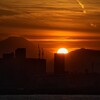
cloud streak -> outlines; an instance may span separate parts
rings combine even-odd
[[[86,13],[88,12],[86,11],[84,6],[81,2],[80,0],[76,0],[80,6],[83,10],[84,15]]]
[[[58,0],[53,1],[47,0],[42,0],[44,1],[39,0],[35,1],[31,0],[27,1],[28,0],[19,0],[21,1],[16,0],[13,2],[10,0],[3,0],[5,1],[0,1],[2,4],[0,8],[0,27],[6,27],[10,29],[12,28],[12,30],[16,28],[17,30],[19,27],[19,31],[20,29],[35,30],[33,29],[42,30],[53,30],[70,31],[88,32],[92,33],[90,32],[98,33],[99,35],[100,31],[100,20],[99,22],[100,14],[100,10],[98,6],[98,4],[95,9],[92,2],[92,4],[89,4],[83,1],[83,3],[82,4],[80,0],[73,1],[75,0]],[[85,5],[86,5],[88,12],[87,14],[81,14],[87,11],[86,10]],[[5,32],[7,30],[5,30],[1,32]],[[95,1],[93,1],[95,4],[96,5]],[[79,7],[80,5],[81,9]],[[92,0],[87,0],[90,1]],[[77,1],[78,3],[75,2]],[[84,2],[84,6],[83,4]],[[98,9],[96,8],[98,7]]]
[[[6,9],[1,9],[0,7],[0,17],[3,16],[11,16],[20,14],[20,13]]]

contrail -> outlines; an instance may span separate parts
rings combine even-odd
[[[84,6],[80,1],[81,0],[76,0],[83,10],[83,13],[87,13]]]

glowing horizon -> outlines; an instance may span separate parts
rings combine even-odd
[[[100,45],[99,47],[100,41],[100,6],[99,8],[100,1],[82,0],[56,0],[27,0],[29,1],[25,0],[1,0],[0,3],[0,40],[2,40],[7,37],[10,36],[20,36],[26,38],[26,39],[38,44],[40,41],[41,46],[51,52],[52,48],[56,49],[61,47],[62,46],[68,48],[74,49],[75,48],[87,48],[100,49]]]
[[[67,54],[68,52],[69,51],[65,48],[59,48],[57,52],[59,54]]]

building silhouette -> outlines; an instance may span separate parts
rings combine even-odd
[[[65,70],[65,58],[66,54],[61,54],[55,53],[54,56],[54,73],[57,74],[64,74]]]
[[[12,52],[10,53],[4,53],[3,55],[3,59],[13,59],[14,57],[14,53]]]
[[[3,74],[4,72],[6,76],[7,73],[8,75],[12,73],[14,73],[11,75],[15,75],[15,76],[19,74],[19,77],[24,76],[22,75],[29,77],[31,77],[38,74],[46,74],[46,59],[30,58],[26,58],[26,48],[17,48],[15,51],[15,56],[13,52],[9,53],[4,53],[2,58],[0,60],[0,67]]]
[[[26,58],[26,48],[17,48],[15,51],[15,57],[19,59],[24,58]]]
[[[100,51],[98,50],[94,50],[81,48],[81,49],[76,50],[69,53],[66,57],[66,67],[69,72],[76,73],[84,73],[82,74],[88,73],[92,73],[90,74],[95,73],[100,73]]]
[[[35,80],[35,77],[45,76],[46,72],[46,59],[30,58],[26,58],[26,48],[17,48],[15,51],[15,55],[12,51],[12,53],[4,53],[2,58],[0,58],[0,88],[2,87],[7,89],[8,88],[25,88],[30,87],[35,85],[32,85],[34,80]]]

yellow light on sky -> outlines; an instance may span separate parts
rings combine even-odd
[[[65,48],[62,48],[58,49],[57,53],[63,54],[67,54],[68,52],[69,51]]]
[[[53,47],[54,48],[53,52],[57,51],[56,49],[62,46],[63,47],[68,48],[69,51],[74,49],[75,48],[83,48],[100,49],[100,27],[100,8],[99,3],[100,5],[100,0],[27,0],[0,0],[0,40],[2,40],[8,37],[13,36],[18,36],[23,37],[28,40],[33,42],[35,44],[36,42],[36,44],[40,43],[41,46],[51,52]]]

